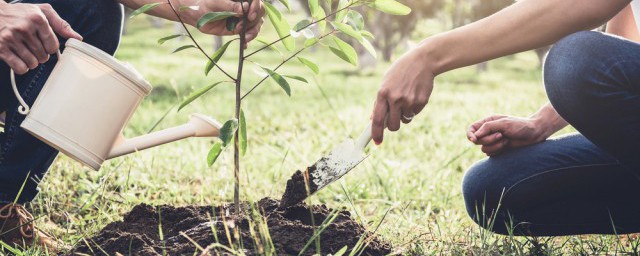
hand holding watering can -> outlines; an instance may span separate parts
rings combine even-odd
[[[58,62],[32,107],[27,105],[18,92],[13,71],[10,72],[14,92],[20,103],[19,112],[27,117],[20,126],[34,136],[72,158],[98,171],[105,160],[190,137],[214,137],[219,136],[220,123],[209,117],[194,113],[186,124],[130,139],[124,138],[122,131],[144,97],[149,94],[152,88],[149,84],[138,72],[95,47],[74,39],[69,39],[63,54],[58,53]]]

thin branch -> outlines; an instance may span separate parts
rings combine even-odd
[[[225,71],[215,62],[213,60],[204,50],[198,43],[195,39],[182,19],[182,18],[172,3],[171,0],[167,0],[167,1],[177,18],[189,37],[197,48],[201,51],[203,55],[213,63],[215,67],[216,67],[229,78],[235,81],[235,79]]]
[[[335,11],[326,16],[325,17],[318,20],[314,21],[307,25],[295,31],[295,32],[299,32],[302,31],[307,28],[327,19],[328,18],[335,15],[340,12],[349,8],[355,4],[359,2],[360,1],[355,1],[343,8]],[[247,58],[255,54],[284,40],[288,38],[292,35],[290,34],[278,39],[277,40],[266,45],[254,51],[246,56],[244,57]]]
[[[274,68],[273,71],[277,71],[280,68],[286,63],[292,59],[305,50],[318,43],[324,38],[336,32],[336,30],[332,30],[331,32],[324,35],[318,38],[318,41],[317,41],[310,45],[303,48],[296,52],[286,59],[282,61],[279,65]],[[255,89],[270,77],[269,75],[268,75],[264,77],[246,93],[241,97],[241,101],[242,100],[255,90]]]
[[[253,1],[261,1],[259,0],[249,0],[247,9],[244,8],[244,0],[240,1],[243,13],[242,20],[243,25],[239,34],[240,38],[239,56],[239,60],[236,81],[235,79],[236,86],[235,91],[236,95],[235,104],[235,116],[236,120],[240,120],[241,104],[242,103],[241,92],[242,78],[245,58],[244,57],[244,53],[246,41],[247,24],[249,23],[248,16]],[[240,204],[240,164],[239,141],[239,129],[236,129],[234,139],[234,194],[235,211],[237,215],[241,212]]]

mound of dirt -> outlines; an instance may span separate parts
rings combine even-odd
[[[241,246],[246,255],[262,255],[269,250],[279,255],[297,255],[306,246],[303,255],[312,255],[317,253],[324,255],[337,252],[346,246],[350,251],[357,245],[360,238],[364,237],[361,248],[363,255],[385,255],[391,253],[391,245],[368,232],[364,227],[352,219],[348,211],[334,211],[323,205],[308,206],[302,203],[278,210],[279,201],[265,197],[252,207],[245,203],[243,212],[248,214],[235,215],[231,205],[215,207],[207,206],[198,206],[176,207],[165,205],[155,207],[144,204],[136,206],[120,221],[109,224],[95,236],[74,249],[72,255],[83,253],[93,255],[154,255],[202,255],[203,248],[210,253],[205,255],[226,255],[225,250],[221,245],[237,248]],[[316,252],[317,239],[312,237],[319,227],[325,227],[320,236],[320,252]],[[264,224],[268,225],[270,239],[262,237],[265,233],[258,230],[266,228]]]

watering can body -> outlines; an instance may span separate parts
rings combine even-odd
[[[145,96],[149,94],[152,88],[144,78],[130,66],[120,62],[111,56],[92,46],[74,39],[69,39],[63,54],[59,55],[59,60],[31,109],[21,100],[14,83],[14,91],[22,105],[20,112],[27,115],[21,126],[25,130],[34,136],[72,158],[96,170],[108,159],[166,143],[194,136],[205,137],[219,136],[220,124],[213,119],[196,113],[187,124],[131,139],[126,139],[122,134],[124,128]]]

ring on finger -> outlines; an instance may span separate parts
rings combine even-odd
[[[412,121],[410,120],[414,119],[415,115],[414,113],[406,114],[403,113],[402,116],[402,118],[408,121]]]

